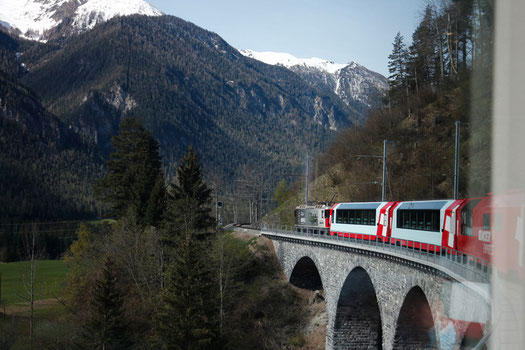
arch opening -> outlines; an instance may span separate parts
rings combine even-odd
[[[319,290],[323,289],[321,278],[318,270],[314,262],[311,258],[307,257],[302,257],[296,264],[291,274],[290,279],[290,283],[296,287],[313,291]]]
[[[413,287],[406,296],[400,311],[396,327],[393,349],[437,349],[436,333],[431,310],[427,299],[423,291],[420,287]]]
[[[336,317],[334,326],[333,345],[333,349],[382,349],[382,325],[379,307],[375,290],[371,280],[367,272],[362,267],[357,267],[348,275],[341,290],[337,306]]]
[[[296,287],[303,289],[297,293],[307,302],[308,316],[307,322],[309,330],[308,334],[305,334],[305,340],[310,344],[315,344],[316,348],[324,348],[326,336],[326,305],[325,301],[322,281],[317,267],[311,258],[304,256],[296,264],[291,274],[289,282]]]

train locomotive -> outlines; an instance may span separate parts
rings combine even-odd
[[[297,232],[302,233],[329,234],[330,220],[330,207],[325,204],[319,204],[315,205],[301,205],[297,207],[294,212],[295,222],[295,227]]]
[[[332,206],[326,205],[298,206],[295,211],[296,232],[334,235],[356,239],[380,241],[409,248],[445,254],[461,254],[465,260],[474,260],[479,264],[495,263],[498,271],[506,272],[510,270],[517,271],[523,275],[523,265],[525,258],[521,253],[524,242],[525,196],[521,193],[509,193],[502,195],[489,195],[485,197],[460,199],[416,201],[364,202],[338,203]],[[506,253],[496,263],[492,258],[495,244]]]

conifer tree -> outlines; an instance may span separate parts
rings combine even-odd
[[[120,218],[131,211],[137,219],[138,223],[145,226],[157,224],[163,214],[165,206],[165,199],[164,176],[161,167],[161,160],[158,143],[149,131],[144,128],[139,120],[131,116],[123,120],[118,135],[113,137],[112,142],[115,152],[111,153],[107,165],[108,171],[106,175],[95,184],[95,194],[102,201],[111,205],[113,214]]]
[[[171,184],[167,202],[167,212],[166,221],[168,229],[172,234],[182,234],[190,231],[199,234],[205,233],[214,226],[214,221],[210,214],[211,191],[207,186],[203,179],[203,173],[199,163],[198,156],[192,147],[190,147],[187,154],[183,157],[178,166],[176,183]]]
[[[392,52],[389,56],[389,61],[388,66],[390,75],[388,79],[390,88],[390,94],[397,95],[404,92],[407,83],[406,79],[407,73],[406,71],[407,67],[408,53],[405,45],[403,41],[404,39],[399,31],[394,39]]]
[[[94,293],[91,305],[91,316],[85,327],[84,338],[89,348],[106,350],[130,348],[132,344],[127,335],[127,328],[123,308],[123,297],[117,285],[117,278],[115,272],[115,266],[111,259],[107,257],[104,264],[103,273],[101,279],[97,280],[94,287]]]
[[[410,67],[407,73],[416,84],[418,86],[430,85],[437,83],[440,78],[438,71],[439,71],[440,59],[437,53],[438,49],[436,49],[438,40],[436,36],[433,21],[432,6],[428,5],[425,10],[424,16],[420,23],[412,35],[412,44],[410,47]]]
[[[157,345],[164,349],[212,349],[218,336],[214,298],[216,286],[210,268],[210,258],[207,253],[209,240],[205,239],[213,226],[214,222],[210,215],[210,196],[211,192],[203,180],[203,175],[196,152],[190,147],[187,154],[183,157],[178,166],[176,183],[171,184],[167,202],[167,212],[163,229],[165,238],[171,248],[169,254],[170,258],[166,286],[162,296],[163,304],[157,316],[156,337]]]
[[[216,339],[218,339],[218,327],[214,299],[214,284],[206,253],[205,241],[197,240],[192,232],[188,232],[184,235],[176,238],[177,242],[169,271],[165,289],[162,296],[163,304],[157,316],[156,330],[155,334],[157,345],[163,349],[216,349]]]

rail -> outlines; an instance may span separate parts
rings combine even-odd
[[[309,232],[297,232],[294,226],[275,226],[262,224],[260,233],[270,235],[295,237],[311,241],[322,242],[329,242],[341,246],[348,246],[360,249],[370,250],[380,252],[399,257],[404,257],[416,262],[435,267],[453,277],[459,276],[468,281],[485,283],[489,282],[492,269],[490,262],[471,255],[452,249],[430,244],[422,244],[418,242],[384,237],[379,237],[375,235],[357,234],[356,237],[333,235],[326,235]]]

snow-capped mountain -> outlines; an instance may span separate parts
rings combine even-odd
[[[298,58],[288,53],[266,52],[258,52],[251,50],[239,50],[244,55],[272,65],[281,65],[290,68],[296,66],[301,66],[307,68],[314,68],[334,74],[339,70],[345,67],[345,64],[339,64],[320,58]]]
[[[27,39],[45,41],[50,38],[63,36],[74,33],[78,33],[92,28],[98,23],[106,21],[116,16],[123,16],[137,14],[152,16],[159,16],[163,14],[143,0],[0,0],[0,23],[21,36]]]
[[[242,55],[273,65],[281,65],[297,73],[311,85],[317,88],[331,90],[336,94],[348,105],[352,107],[361,113],[365,114],[367,110],[377,106],[388,87],[387,79],[379,73],[374,72],[355,62],[344,64],[340,64],[327,60],[319,58],[299,58],[287,53],[265,52],[258,52],[251,50],[239,50]]]

